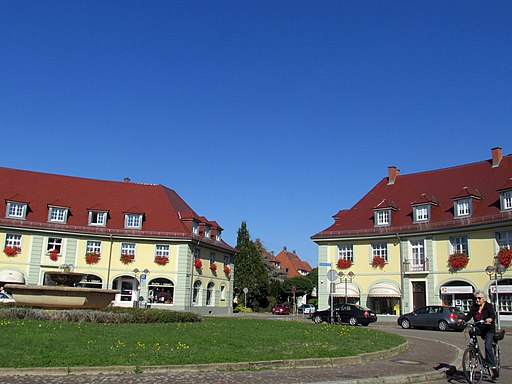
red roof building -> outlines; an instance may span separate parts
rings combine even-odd
[[[289,252],[285,246],[277,255],[272,257],[270,260],[275,266],[288,275],[288,277],[304,276],[310,273],[312,269],[308,262],[301,260],[295,251]]]

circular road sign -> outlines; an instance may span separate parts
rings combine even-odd
[[[338,274],[336,270],[332,269],[327,272],[327,279],[330,281],[334,281],[338,278]]]

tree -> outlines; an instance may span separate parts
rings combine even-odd
[[[242,221],[241,227],[237,230],[237,248],[240,253],[236,256],[234,265],[235,269],[234,274],[234,293],[240,303],[245,297],[243,289],[248,287],[247,300],[247,306],[256,310],[262,305],[266,305],[266,297],[268,290],[268,274],[262,259],[255,243],[250,239],[250,235],[245,221]]]
[[[282,290],[287,294],[291,296],[293,295],[292,288],[294,286],[296,287],[296,291],[295,296],[302,296],[306,294],[310,294],[313,289],[315,285],[312,283],[311,279],[306,276],[297,276],[290,278],[286,279],[282,284]]]

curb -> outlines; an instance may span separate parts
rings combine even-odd
[[[333,367],[343,365],[348,365],[363,364],[392,357],[395,356],[409,348],[409,342],[407,341],[402,344],[388,350],[379,351],[348,357],[303,359],[293,360],[277,360],[253,362],[226,363],[208,364],[175,365],[161,366],[126,366],[86,367],[54,367],[32,368],[0,368],[0,377],[5,376],[53,376],[76,375],[130,374],[147,372],[150,373],[163,373],[171,371],[177,372],[220,371],[230,371],[264,369],[318,368],[325,367]]]

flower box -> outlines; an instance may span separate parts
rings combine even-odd
[[[18,255],[21,251],[21,248],[16,246],[6,246],[4,249],[4,253],[9,257],[14,257]]]
[[[53,261],[58,261],[59,251],[58,249],[54,249],[49,252],[49,258]]]
[[[223,270],[225,274],[230,274],[231,271],[229,266],[227,265],[226,265]]]
[[[132,263],[134,260],[134,255],[123,253],[122,255],[121,253],[120,260],[121,262],[126,265]]]
[[[347,259],[341,258],[337,261],[337,268],[340,269],[346,269],[351,267],[352,265],[352,261]]]
[[[469,261],[469,257],[466,253],[462,252],[455,252],[449,256],[448,263],[449,269],[454,272],[459,271],[465,268],[467,265]]]
[[[165,265],[169,262],[169,258],[165,256],[155,256],[155,258],[154,260],[156,264],[161,265]]]
[[[385,267],[385,261],[384,257],[380,256],[374,256],[372,262],[372,267],[375,268],[379,268],[381,269]]]
[[[202,262],[200,258],[195,258],[194,261],[194,266],[197,268],[201,268],[202,266]]]
[[[212,271],[216,271],[217,270],[217,266],[216,263],[210,263],[210,268]]]
[[[99,262],[100,258],[100,253],[96,252],[87,252],[85,255],[85,260],[87,264],[96,264]]]
[[[500,264],[501,264],[506,268],[507,268],[511,265],[512,261],[512,249],[504,247],[502,249],[501,247],[497,255]]]

